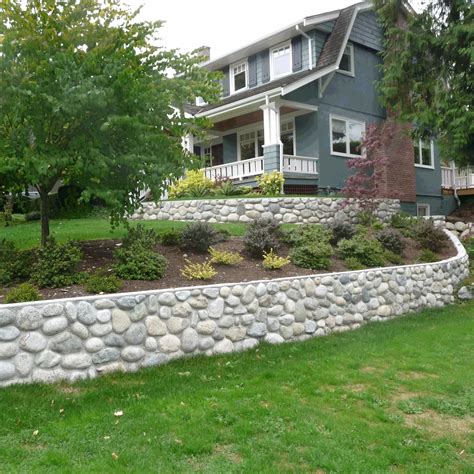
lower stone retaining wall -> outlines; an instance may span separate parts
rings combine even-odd
[[[134,371],[142,367],[155,366],[186,355],[227,353],[253,348],[262,341],[273,343],[299,340],[357,328],[370,321],[380,321],[427,307],[441,306],[453,302],[455,288],[468,274],[468,256],[457,238],[449,234],[457,249],[457,256],[437,263],[308,276],[297,278],[173,289],[129,294],[122,294],[5,305],[0,305],[0,387],[15,383],[52,382],[62,379],[73,381],[117,370]]]
[[[248,222],[257,218],[274,219],[279,222],[288,223],[327,223],[339,218],[355,221],[359,208],[357,201],[337,198],[291,197],[283,198],[251,198],[200,200],[150,202],[144,203],[141,210],[133,215],[131,219],[158,220],[194,220],[207,221],[212,223],[221,222]],[[387,220],[391,215],[400,211],[400,202],[396,200],[381,200],[375,215],[382,220]]]

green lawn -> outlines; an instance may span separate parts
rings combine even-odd
[[[61,242],[69,240],[89,240],[119,238],[123,236],[127,230],[122,226],[112,230],[108,219],[104,217],[86,217],[88,218],[68,219],[56,219],[51,221],[51,235]],[[18,222],[14,225],[9,227],[0,227],[0,239],[4,238],[14,241],[18,248],[28,248],[39,245],[40,241],[40,225],[38,221],[32,222]],[[184,228],[187,224],[186,222],[168,221],[139,221],[149,228],[155,228],[157,231],[162,232],[170,228]],[[226,229],[233,235],[244,235],[246,227],[244,224],[230,224],[216,224],[216,228]]]
[[[73,385],[33,386],[15,386],[0,390],[0,471],[5,472],[319,472],[398,472],[449,473],[472,472],[474,457],[472,426],[474,419],[474,303],[430,311],[381,324],[369,325],[357,331],[280,346],[263,346],[247,353],[211,358],[197,357],[133,374],[117,374]],[[120,409],[124,416],[113,416]]]

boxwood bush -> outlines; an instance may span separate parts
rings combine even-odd
[[[385,263],[385,252],[383,246],[378,240],[370,238],[366,235],[358,234],[350,239],[344,239],[339,242],[338,247],[338,253],[342,259],[354,258],[362,264],[371,267],[383,266]]]

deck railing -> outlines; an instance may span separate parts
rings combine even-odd
[[[237,161],[213,167],[204,168],[204,172],[207,177],[213,180],[220,179],[241,179],[256,176],[262,174],[264,171],[264,161],[263,157],[252,158],[252,159]]]
[[[283,155],[283,172],[297,173],[302,174],[307,174],[318,175],[318,158],[310,157],[287,155]]]
[[[454,167],[449,167],[441,166],[442,187],[452,189],[470,189],[474,188],[474,168],[471,167],[459,169]]]

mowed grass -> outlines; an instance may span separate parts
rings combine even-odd
[[[45,386],[14,386],[0,390],[0,471],[5,472],[295,472],[403,472],[472,472],[474,457],[472,430],[474,418],[474,306],[473,302],[438,310],[431,310],[384,323],[371,324],[359,330],[280,346],[262,346],[250,352],[210,358],[197,357],[130,374],[114,374],[86,382]],[[124,416],[113,416],[116,411],[122,411]]]
[[[69,240],[79,240],[117,239],[125,236],[126,230],[124,226],[112,228],[108,219],[104,217],[86,217],[88,218],[66,219],[55,219],[51,221],[50,226],[51,235],[61,242]],[[37,220],[33,222],[18,222],[11,226],[7,227],[0,227],[0,239],[4,238],[15,242],[17,248],[28,248],[39,246],[40,242],[40,224]],[[184,228],[187,224],[186,222],[170,221],[140,221],[146,228],[154,228],[160,233],[172,228],[180,229]],[[215,227],[219,229],[226,229],[233,235],[239,236],[245,234],[246,226],[243,224],[230,224],[216,224]],[[139,221],[133,221],[130,225],[136,225]]]

